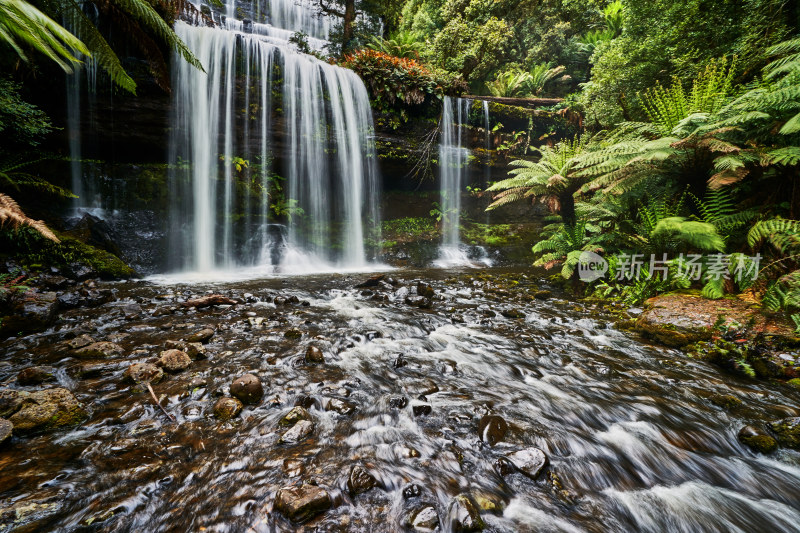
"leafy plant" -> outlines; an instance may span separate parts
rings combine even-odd
[[[527,72],[517,69],[510,69],[498,73],[494,81],[485,83],[491,95],[497,97],[510,97],[521,96],[529,94],[529,87],[531,75]]]
[[[551,67],[549,63],[539,63],[533,65],[529,70],[525,85],[526,90],[528,95],[540,95],[544,90],[547,84],[558,78],[564,79],[563,74],[567,67],[561,66]]]
[[[415,32],[407,30],[400,30],[390,39],[384,39],[380,37],[373,36],[367,46],[370,49],[395,57],[413,59],[419,59],[419,53],[422,47],[419,37]]]
[[[557,223],[546,226],[541,233],[545,238],[536,243],[532,248],[532,253],[541,255],[534,261],[534,266],[542,266],[546,269],[550,269],[558,265],[562,265],[561,276],[565,279],[570,279],[576,271],[581,253],[585,251],[600,252],[602,248],[601,244],[604,238],[601,234],[597,233],[599,229],[587,221],[580,219],[573,224]]]
[[[27,226],[32,228],[45,238],[57,243],[61,242],[45,224],[43,221],[32,219],[26,215],[15,201],[10,197],[4,194],[0,193],[0,228],[8,224],[12,229],[16,229],[22,226]]]

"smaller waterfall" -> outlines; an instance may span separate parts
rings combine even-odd
[[[469,151],[464,145],[462,126],[466,123],[471,103],[469,99],[445,97],[440,128],[439,161],[441,186],[439,209],[441,213],[442,243],[437,264],[444,266],[458,264],[465,264],[470,262],[462,248],[459,232],[460,226],[461,197],[465,183],[465,172]]]

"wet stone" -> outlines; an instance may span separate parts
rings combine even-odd
[[[13,431],[13,424],[8,420],[0,418],[0,446],[2,446],[6,441],[10,439]]]
[[[376,480],[364,467],[357,465],[352,468],[348,478],[347,487],[350,494],[354,496],[368,491],[376,485]]]
[[[17,383],[22,386],[32,386],[41,384],[45,382],[55,381],[55,377],[51,372],[44,368],[36,366],[23,369],[17,376]]]
[[[525,318],[525,314],[519,310],[514,308],[508,308],[510,309],[505,309],[501,311],[502,316],[512,319],[520,319]]]
[[[795,449],[800,449],[800,417],[791,417],[770,423],[769,426],[772,431],[775,435],[776,440],[783,446]]]
[[[9,419],[14,426],[14,432],[21,434],[26,434],[55,429],[61,427],[74,425],[80,422],[88,414],[72,393],[65,388],[55,388],[25,394],[24,400],[18,411],[13,414]]]
[[[531,447],[508,454],[507,458],[511,461],[516,469],[530,478],[535,479],[540,475],[547,463],[547,458],[544,452],[538,448]]]
[[[760,453],[770,453],[774,451],[778,448],[778,443],[776,439],[768,434],[763,430],[755,426],[750,425],[742,427],[737,436],[738,440],[753,450]]]
[[[315,365],[318,364],[324,364],[325,360],[322,350],[315,346],[308,346],[305,353],[304,359],[307,364]]]
[[[422,297],[427,298],[432,298],[435,293],[434,289],[429,285],[422,282],[418,282],[417,287],[417,294]]]
[[[163,378],[164,374],[162,369],[155,365],[148,363],[132,363],[123,374],[123,381],[130,383],[157,383]]]
[[[471,497],[465,494],[460,494],[454,498],[449,507],[448,514],[448,520],[451,532],[472,532],[484,530],[485,525],[475,504]]]
[[[300,421],[304,420],[307,421],[312,421],[313,419],[311,415],[305,408],[300,406],[296,406],[289,411],[279,422],[280,426],[288,427],[293,426]]]
[[[313,422],[306,420],[300,420],[280,437],[279,443],[292,444],[298,443],[309,437],[313,432],[315,427]]]
[[[325,411],[333,411],[343,415],[349,415],[355,412],[356,408],[355,404],[338,398],[331,398],[325,406]]]
[[[491,445],[494,445],[502,440],[505,436],[508,430],[508,425],[504,419],[497,415],[484,415],[479,422],[478,428],[481,439]]]
[[[26,393],[12,389],[4,389],[0,391],[0,417],[8,417],[19,409],[23,402]]]
[[[264,393],[262,384],[258,377],[252,374],[246,374],[233,381],[230,387],[230,393],[245,404],[257,404],[261,399]]]
[[[302,332],[298,329],[294,328],[288,330],[284,333],[284,337],[288,339],[292,339],[294,340],[299,339],[303,336]]]
[[[305,472],[305,467],[302,461],[295,459],[290,458],[284,460],[283,465],[283,470],[285,475],[290,478],[302,476]]]
[[[79,358],[109,358],[122,356],[123,352],[122,347],[117,344],[111,342],[101,341],[73,350],[72,355]]]
[[[190,358],[194,360],[206,358],[206,349],[204,345],[198,342],[190,342],[171,340],[165,342],[165,348],[169,350],[174,349],[185,352]]]
[[[430,532],[438,530],[439,523],[439,519],[437,511],[433,506],[427,505],[413,510],[408,516],[406,523],[409,528],[416,532]]]
[[[215,332],[213,328],[205,328],[187,337],[185,341],[192,343],[198,342],[204,344],[210,341],[210,339],[214,336]]]
[[[404,397],[393,397],[389,399],[389,407],[399,409],[405,408],[408,404],[408,399]]]
[[[223,397],[216,402],[213,408],[214,417],[224,421],[232,419],[239,415],[242,410],[243,406],[242,402],[235,398],[227,397]]]
[[[276,496],[275,505],[276,510],[294,522],[305,522],[331,508],[332,502],[329,494],[323,489],[317,486],[311,485],[301,485],[303,486],[286,487],[279,490]]]
[[[411,484],[402,489],[402,494],[404,499],[409,499],[419,497],[422,493],[422,488],[417,484]]]
[[[176,349],[161,351],[157,364],[167,371],[173,373],[180,372],[188,368],[191,364],[191,358],[185,353]]]
[[[506,457],[500,457],[494,462],[495,469],[501,476],[505,476],[513,473],[517,470],[511,460]]]
[[[69,350],[74,350],[88,346],[95,343],[94,339],[88,335],[84,334],[68,340],[60,342],[59,345]]]
[[[416,404],[412,406],[412,409],[414,416],[419,417],[423,416],[430,415],[432,411],[432,406],[429,404]]]

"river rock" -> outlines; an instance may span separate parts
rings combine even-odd
[[[438,531],[439,521],[438,514],[434,506],[427,505],[418,508],[411,511],[406,520],[406,525],[417,533]]]
[[[192,343],[208,343],[215,333],[214,329],[210,328],[205,328],[187,337],[185,341]]]
[[[343,415],[349,415],[356,411],[356,405],[348,401],[337,398],[331,398],[325,405],[325,411],[333,411]]]
[[[379,286],[381,281],[385,280],[385,274],[379,274],[369,278],[365,281],[354,286],[354,288],[364,288],[375,287]]]
[[[229,397],[223,397],[216,402],[213,408],[214,415],[219,419],[225,421],[234,418],[239,415],[243,408],[242,402],[235,398]]]
[[[219,294],[212,294],[200,298],[188,300],[182,304],[185,307],[203,308],[215,305],[236,305],[236,301]]]
[[[420,403],[412,405],[412,410],[415,417],[419,417],[424,416],[431,414],[432,410],[432,406],[429,404]]]
[[[501,311],[502,316],[512,319],[520,319],[525,318],[526,314],[515,308],[508,308]]]
[[[315,427],[313,422],[306,420],[300,420],[280,437],[279,443],[284,444],[294,444],[303,441],[313,433]]]
[[[755,426],[750,425],[742,427],[738,434],[738,440],[756,452],[769,454],[778,448],[778,443],[776,439],[769,435],[763,430]]]
[[[800,417],[790,417],[769,424],[770,429],[774,432],[777,440],[781,445],[795,449],[800,449]]]
[[[402,495],[404,499],[410,499],[418,497],[422,494],[422,488],[417,484],[413,483],[403,488]]]
[[[485,525],[475,504],[471,497],[466,494],[460,494],[454,498],[449,507],[448,512],[448,522],[450,526],[450,530],[454,532],[469,532],[482,531]]]
[[[508,454],[507,458],[513,463],[514,467],[527,476],[533,479],[537,478],[547,464],[547,458],[544,452],[540,448],[531,447]]]
[[[52,324],[55,319],[58,308],[58,300],[55,292],[37,292],[29,291],[22,297],[15,299],[10,310],[10,315],[0,317],[0,338],[24,332],[35,332],[44,330]]]
[[[329,494],[323,489],[317,486],[311,485],[303,485],[299,486],[287,487],[280,489],[277,493],[275,503],[275,509],[286,517],[295,522],[304,522],[314,517],[331,508],[332,502]]]
[[[302,331],[296,328],[292,328],[287,330],[284,334],[284,338],[295,340],[300,339],[303,335]]]
[[[422,297],[427,298],[431,298],[434,296],[435,292],[431,286],[420,281],[417,285],[417,294]]]
[[[230,387],[230,393],[245,404],[257,404],[261,399],[264,393],[262,384],[258,377],[248,373],[234,380]]]
[[[88,415],[82,405],[71,392],[63,388],[54,388],[25,394],[21,407],[9,419],[13,425],[15,433],[27,434],[55,429],[61,427],[75,425]]]
[[[315,346],[309,346],[306,350],[304,358],[306,363],[314,365],[317,364],[322,364],[325,362],[324,355],[321,349]]]
[[[164,376],[163,370],[157,366],[150,363],[132,363],[123,374],[123,381],[129,383],[135,384],[144,383],[158,383]]]
[[[177,349],[187,354],[192,360],[202,359],[206,359],[206,349],[204,345],[198,342],[188,342],[184,341],[168,340],[165,344],[165,349]]]
[[[61,342],[57,345],[68,350],[74,350],[88,346],[95,343],[95,340],[88,335],[84,334],[71,339],[69,339]]]
[[[123,350],[121,346],[112,342],[101,341],[76,349],[71,352],[72,355],[79,358],[109,358],[122,356]]]
[[[19,409],[23,402],[23,399],[26,393],[12,389],[2,389],[0,392],[0,417],[8,417]]]
[[[310,413],[304,408],[300,406],[296,406],[289,411],[279,422],[279,426],[289,427],[294,426],[298,422],[302,420],[312,421],[313,419]]]
[[[8,420],[0,418],[0,447],[6,441],[10,438],[13,431],[13,424]]]
[[[74,309],[82,306],[86,304],[86,301],[82,294],[78,291],[71,291],[60,294],[57,298],[59,304],[59,308],[65,310]]]
[[[348,491],[353,496],[366,492],[373,488],[377,484],[375,479],[364,467],[357,465],[351,469],[347,484]]]
[[[508,425],[504,419],[497,415],[484,415],[480,420],[478,426],[480,436],[483,441],[488,443],[493,446],[504,438],[508,430]]]
[[[298,459],[294,458],[286,458],[283,463],[283,470],[285,475],[290,478],[302,476],[305,472],[305,467],[302,461]]]
[[[391,397],[389,400],[389,406],[393,408],[400,409],[405,408],[408,404],[408,399],[404,397]]]
[[[56,379],[54,375],[46,369],[38,366],[34,366],[23,369],[17,376],[17,381],[20,386],[29,386],[38,385],[45,382],[54,381]]]
[[[411,306],[420,308],[421,309],[430,309],[433,305],[431,299],[420,296],[409,296],[405,298],[405,303]]]
[[[191,364],[191,358],[185,353],[176,349],[161,351],[157,364],[165,370],[172,373],[180,372],[188,368]]]

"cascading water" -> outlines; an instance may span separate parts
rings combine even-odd
[[[470,262],[462,247],[459,233],[460,225],[461,197],[464,181],[465,169],[469,152],[462,139],[462,127],[467,121],[471,100],[467,99],[445,97],[440,128],[439,160],[440,170],[440,197],[439,208],[441,215],[442,241],[437,264],[444,266],[459,264],[466,264]]]
[[[170,144],[170,161],[174,164],[171,219],[172,253],[182,259],[177,269],[205,272],[245,265],[290,272],[363,267],[369,263],[365,239],[376,236],[379,225],[377,172],[368,95],[362,81],[352,72],[298,52],[289,41],[295,30],[307,34],[309,47],[322,50],[330,29],[330,22],[314,13],[310,4],[271,0],[269,18],[271,25],[233,19],[229,8],[222,27],[197,27],[178,22],[175,30],[205,67],[205,73],[177,60],[173,72],[174,115]],[[273,214],[289,220],[285,228],[276,227]],[[274,198],[267,197],[270,190],[281,193]]]

